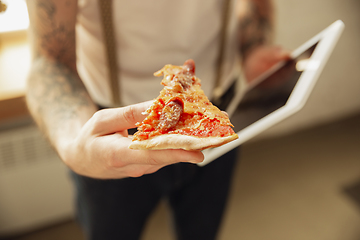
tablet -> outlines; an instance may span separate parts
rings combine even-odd
[[[219,147],[203,151],[205,158],[203,162],[197,165],[203,166],[207,164],[240,145],[261,133],[299,111],[305,104],[314,86],[341,34],[345,24],[340,20],[338,20],[299,47],[291,53],[289,60],[281,62],[277,64],[259,77],[255,79],[248,84],[243,81],[239,80],[235,86],[235,93],[230,102],[226,110],[230,117],[239,138],[229,143]]]

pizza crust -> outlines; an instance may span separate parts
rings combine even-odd
[[[225,137],[209,137],[203,138],[192,136],[176,134],[166,134],[162,135],[158,135],[150,139],[139,141],[137,140],[132,142],[129,146],[130,149],[156,150],[165,149],[174,149],[195,150],[201,150],[212,147],[216,147],[222,145],[238,138],[237,134],[233,134],[229,136]]]

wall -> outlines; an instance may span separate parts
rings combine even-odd
[[[300,1],[296,0],[275,0],[277,11],[277,28],[276,43],[282,45],[287,49],[291,50],[296,48],[303,43],[336,20],[341,19],[345,24],[345,29],[316,86],[305,107],[299,113],[264,133],[261,137],[267,137],[287,133],[301,129],[337,120],[360,112],[360,69],[359,65],[360,61],[360,1],[356,0],[304,0]]]

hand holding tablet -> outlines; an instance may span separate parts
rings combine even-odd
[[[245,85],[238,84],[237,90],[232,100],[226,109],[237,132],[239,138],[225,145],[212,149],[208,149],[203,152],[205,156],[205,160],[198,165],[203,166],[261,133],[299,111],[305,104],[312,90],[341,34],[345,24],[340,20],[338,20],[299,47],[290,54],[290,59],[285,61],[280,62],[258,77],[254,78],[251,82]],[[267,91],[263,91],[266,85],[275,75],[279,84],[274,85]]]

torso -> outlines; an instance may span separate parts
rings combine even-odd
[[[166,64],[180,65],[187,59],[191,58],[195,60],[197,67],[197,75],[202,81],[202,87],[207,96],[211,96],[211,92],[214,85],[217,59],[218,55],[223,1],[219,0],[165,0],[149,1],[141,0],[125,1],[118,0],[113,2],[114,6],[113,16],[117,46],[118,66],[120,78],[121,98],[124,105],[140,102],[156,98],[162,88],[160,84],[160,79],[153,76],[154,72]],[[104,106],[112,106],[111,93],[108,81],[107,69],[99,11],[97,7],[97,0],[80,0],[77,30],[78,64],[79,73],[95,102]],[[227,68],[223,77],[225,82],[232,77],[234,66],[237,62],[235,54],[228,54],[226,58]]]

